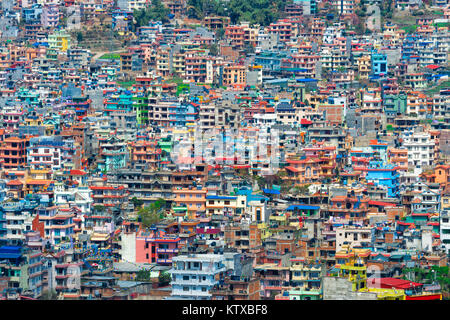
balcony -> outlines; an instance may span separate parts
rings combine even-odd
[[[156,249],[157,253],[178,253],[178,249],[168,249],[158,248]]]
[[[276,286],[272,285],[270,286],[264,286],[264,290],[282,290],[282,287],[280,286]]]
[[[265,280],[282,280],[282,275],[264,275],[266,276],[261,277]]]
[[[156,259],[156,262],[162,264],[170,264],[172,263],[172,259]]]

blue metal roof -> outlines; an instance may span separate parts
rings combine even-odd
[[[302,205],[291,205],[285,210],[292,211],[296,209],[301,210],[313,210],[320,209],[320,206]]]
[[[309,78],[296,78],[296,81],[299,82],[315,82],[319,81],[317,79]]]
[[[279,190],[271,189],[263,189],[263,192],[269,194],[280,194],[280,191]]]
[[[22,255],[19,253],[0,253],[0,259],[17,259],[21,257]]]
[[[211,196],[206,196],[206,199],[210,199],[225,200],[233,200],[237,199],[237,197],[229,196],[219,196],[209,195]]]
[[[20,253],[22,247],[20,246],[4,246],[0,247],[0,253]]]

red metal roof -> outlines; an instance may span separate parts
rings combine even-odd
[[[370,279],[367,279],[367,283],[368,287],[373,287],[378,286],[381,288],[385,288],[406,289],[410,289],[423,286],[423,284],[406,280],[394,278],[374,278]]]
[[[370,200],[369,203],[369,205],[386,206],[393,206],[395,207],[396,205],[392,203],[379,201]]]

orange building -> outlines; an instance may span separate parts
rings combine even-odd
[[[290,180],[296,184],[302,184],[309,183],[320,180],[320,174],[321,168],[320,166],[321,160],[316,158],[309,158],[301,160],[295,160],[287,159],[286,162],[290,165],[285,168],[288,175],[283,179]]]
[[[235,26],[229,26],[225,28],[225,37],[231,41],[231,45],[236,48],[243,48],[244,44],[244,34],[245,34],[244,30],[244,26],[239,26],[233,25]]]
[[[27,140],[16,137],[9,137],[5,139],[0,147],[0,160],[4,168],[9,168],[7,169],[22,167],[26,165],[27,154],[26,153]]]
[[[445,186],[450,185],[450,165],[439,165],[435,167],[434,171],[435,179],[435,183],[444,184]]]
[[[328,208],[329,214],[334,217],[339,219],[352,220],[362,222],[366,219],[369,208],[369,202],[370,198],[366,196],[336,196],[331,199],[331,204]]]
[[[202,213],[206,212],[206,198],[207,190],[200,187],[197,188],[193,187],[187,188],[177,188],[173,189],[173,193],[175,197],[173,201],[177,207],[186,207],[189,217],[194,218]]]
[[[140,140],[138,141],[134,141],[130,143],[131,153],[131,161],[139,163],[149,163],[154,168],[156,168],[159,161],[159,157],[161,153],[161,149],[156,147],[158,143],[151,141]]]
[[[226,225],[224,232],[224,239],[228,246],[245,251],[254,248],[261,246],[261,230],[255,222],[249,225],[242,224]]]
[[[391,163],[397,166],[399,171],[405,171],[405,173],[408,169],[408,150],[406,149],[402,149],[390,148],[388,151],[389,159]]]
[[[322,155],[320,156],[308,157],[305,159],[296,160],[292,159],[287,159],[286,161],[288,165],[285,169],[288,175],[282,178],[288,180],[289,180],[297,184],[302,184],[315,182],[320,180],[324,178],[330,178],[334,176],[334,169],[336,168],[336,164],[335,155],[330,155],[328,156]]]

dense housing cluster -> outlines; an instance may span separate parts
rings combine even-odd
[[[289,1],[157,0],[2,0],[0,6],[0,298],[4,300],[43,299],[143,300],[147,299],[278,300],[432,300],[447,299],[449,294],[450,212],[450,91],[449,87],[450,9],[448,0],[295,0]]]

